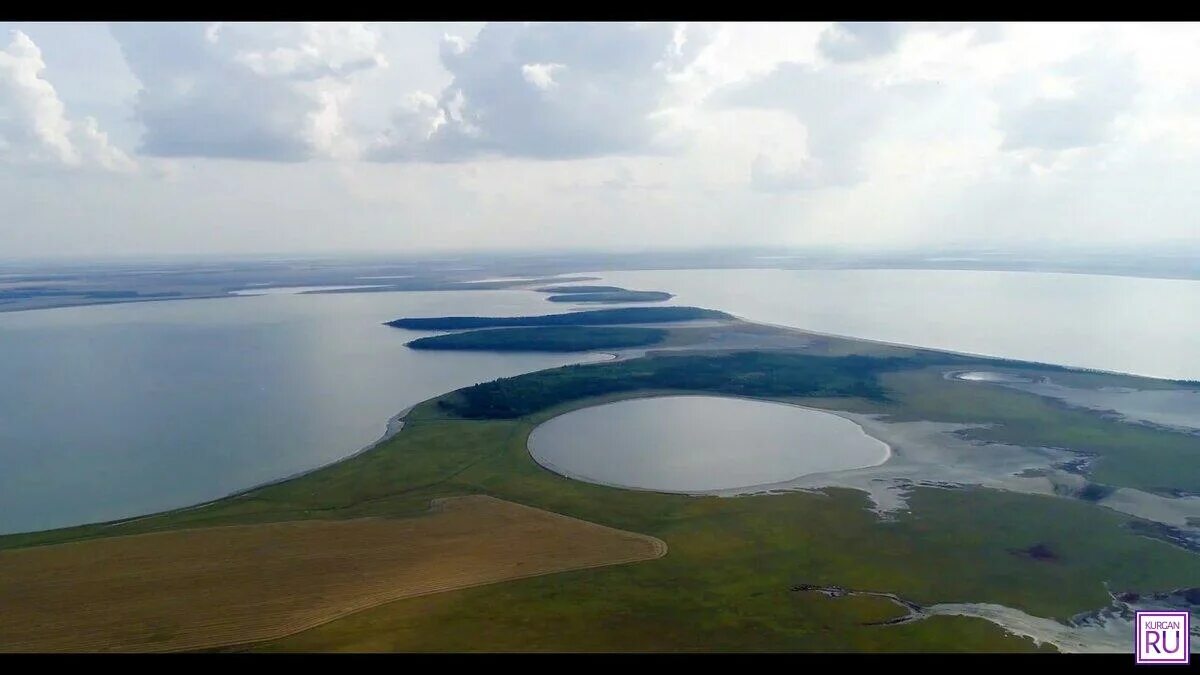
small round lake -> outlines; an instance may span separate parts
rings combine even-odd
[[[529,453],[543,467],[574,479],[619,487],[670,492],[696,493],[754,487],[791,480],[805,475],[866,467],[884,463],[891,452],[886,444],[866,434],[856,423],[830,413],[787,404],[726,397],[698,396],[670,396],[625,400],[569,412],[552,419],[534,429],[529,438]]]

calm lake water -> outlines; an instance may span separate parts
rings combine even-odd
[[[1036,380],[1006,373],[983,371],[952,373],[953,378],[967,381],[1003,385],[1011,388],[1061,400],[1073,406],[1112,412],[1130,421],[1144,422],[1192,432],[1200,432],[1200,391],[1189,389],[1138,389],[1111,387],[1092,389],[1066,386],[1055,382],[1053,377],[1043,377]]]
[[[135,303],[0,314],[0,532],[31,530],[137,515],[199,502],[335,461],[374,441],[384,431],[386,419],[415,402],[473,383],[583,360],[584,356],[411,351],[403,343],[425,334],[388,328],[380,322],[402,316],[542,314],[566,310],[529,291],[416,292],[298,295],[291,289],[251,297]],[[893,270],[869,271],[689,270],[602,273],[603,283],[678,294],[669,304],[690,304],[724,310],[751,320],[871,339],[1163,377],[1200,379],[1200,282],[1057,274]]]
[[[666,290],[678,296],[665,304],[694,305],[727,311],[745,319],[840,335],[949,350],[1174,379],[1200,380],[1200,281],[1049,273],[905,270],[754,270],[671,270],[597,273],[604,279],[588,283],[616,285],[639,290]]]
[[[414,351],[403,343],[428,333],[388,328],[380,323],[397,317],[454,314],[517,315],[547,313],[543,295],[521,291],[473,291],[262,296],[90,306],[0,314],[0,532],[27,531],[124,517],[193,504],[335,461],[378,439],[388,419],[405,407],[446,391],[479,382],[598,357],[555,355]]]
[[[878,465],[889,457],[888,445],[867,435],[856,423],[829,413],[784,404],[724,397],[696,396],[671,396],[626,400],[573,411],[554,418],[537,427],[529,437],[529,452],[539,464],[560,474],[585,481],[628,488],[689,493],[749,487],[785,481],[807,475]]]

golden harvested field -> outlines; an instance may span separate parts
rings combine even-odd
[[[430,514],[413,518],[294,522],[206,528],[120,537],[0,552],[0,651],[161,651],[195,649],[252,642],[285,636],[360,610],[398,599],[560,571],[653,559],[666,554],[665,543],[652,537],[618,530],[486,496],[469,496],[436,501]]]

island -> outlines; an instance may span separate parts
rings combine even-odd
[[[546,301],[564,303],[603,303],[612,304],[634,302],[661,302],[669,299],[674,296],[668,293],[652,291],[623,291],[603,293],[587,293],[556,295],[549,296]]]
[[[0,537],[0,597],[38,599],[12,602],[0,616],[0,649],[63,650],[411,651],[415,650],[740,651],[1012,651],[1112,649],[1135,609],[1200,607],[1199,430],[1138,419],[1136,409],[1092,409],[1084,392],[1191,391],[1192,384],[893,345],[749,323],[710,309],[663,307],[603,310],[530,317],[448,317],[397,319],[388,325],[417,330],[472,330],[434,338],[444,346],[558,345],[627,333],[631,323],[654,332],[655,344],[619,350],[616,360],[560,367],[476,384],[423,401],[405,413],[400,431],[342,462],[216,501],[139,518]],[[536,428],[568,414],[616,402],[703,394],[785,404],[838,416],[891,449],[883,463],[708,494],[680,494],[592,483],[533,460],[528,441]],[[695,417],[643,418],[668,439],[697,425]],[[166,587],[176,608],[167,624],[156,601]]]
[[[449,317],[403,318],[387,322],[388,326],[416,330],[451,330],[481,328],[529,326],[583,326],[662,323],[705,320],[726,320],[732,318],[728,313],[693,307],[667,307],[645,308],[640,307],[582,311],[547,315],[516,317]]]
[[[492,328],[419,338],[406,344],[411,348],[437,350],[512,351],[571,352],[651,346],[662,342],[668,333],[664,329],[623,326],[549,326],[544,327]]]
[[[588,285],[572,286],[562,286],[544,287],[535,290],[544,293],[551,293],[547,300],[551,302],[570,303],[596,303],[607,304],[645,302],[662,302],[675,296],[670,293],[659,291],[642,291],[628,290],[620,287]]]

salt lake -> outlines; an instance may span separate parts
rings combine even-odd
[[[589,482],[628,488],[668,492],[699,493],[766,485],[810,475],[874,466],[886,461],[891,451],[886,444],[866,434],[856,423],[830,413],[782,403],[716,396],[667,396],[624,400],[565,413],[538,426],[529,436],[529,452],[539,464],[562,475]]]

